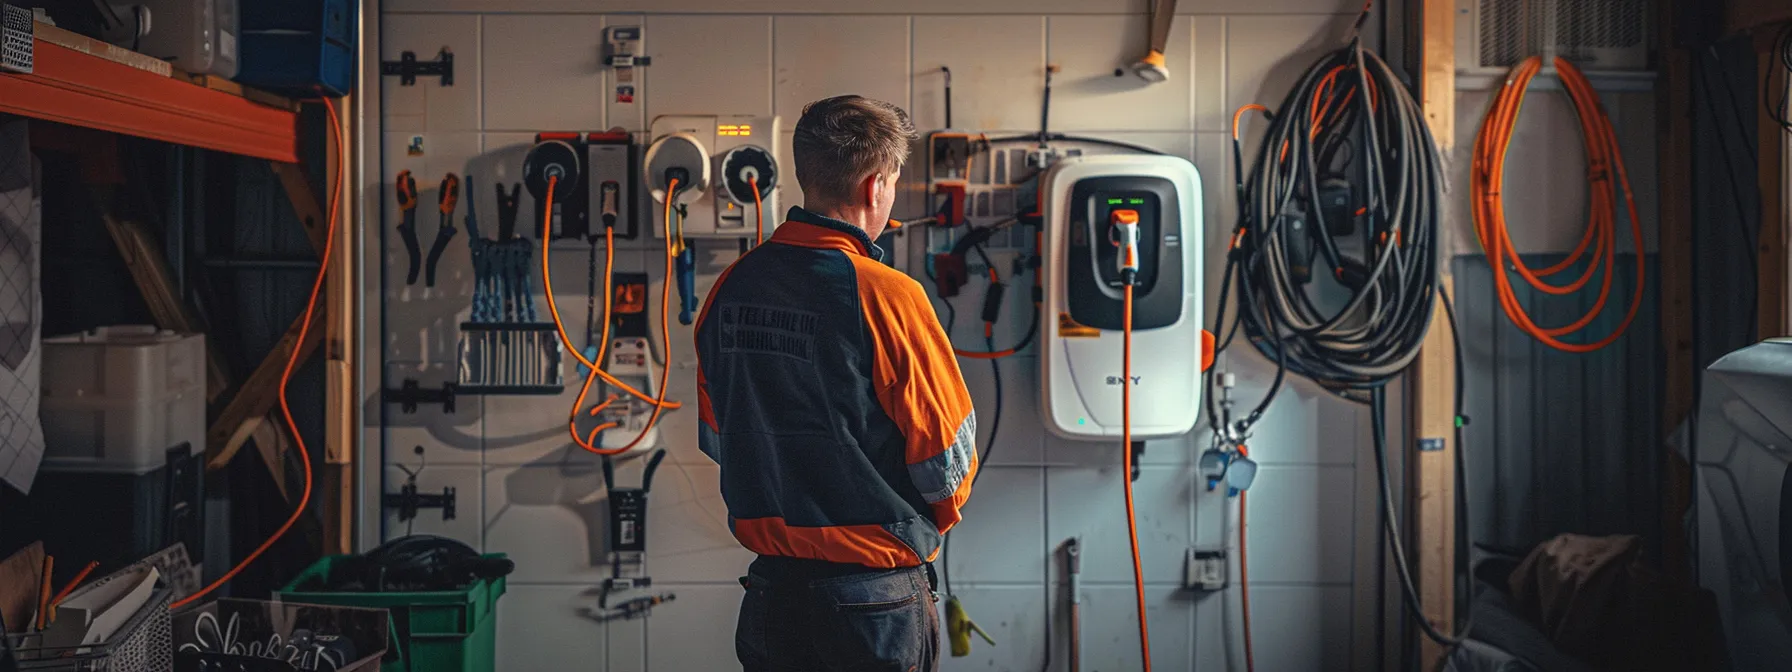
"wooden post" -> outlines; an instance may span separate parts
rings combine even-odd
[[[1759,169],[1758,173],[1760,226],[1757,245],[1758,273],[1757,285],[1758,329],[1757,338],[1762,339],[1788,335],[1788,257],[1787,250],[1789,218],[1787,209],[1785,140],[1786,132],[1772,116],[1768,106],[1778,104],[1778,92],[1786,91],[1787,73],[1773,52],[1777,30],[1756,30],[1757,72],[1768,79],[1766,89],[1777,94],[1767,104],[1757,105]]]
[[[1660,305],[1659,319],[1664,355],[1665,402],[1662,415],[1663,505],[1661,526],[1663,538],[1663,568],[1670,577],[1688,578],[1688,542],[1682,521],[1690,502],[1690,471],[1685,460],[1676,453],[1669,440],[1692,410],[1693,360],[1692,278],[1693,214],[1688,196],[1691,188],[1691,141],[1692,135],[1691,54],[1678,46],[1675,31],[1676,0],[1663,0],[1658,20],[1660,76],[1657,92],[1657,114],[1659,234],[1658,256]]]
[[[1456,488],[1455,456],[1456,412],[1454,405],[1456,362],[1449,319],[1440,300],[1409,381],[1413,451],[1409,452],[1408,493],[1417,539],[1412,551],[1418,564],[1416,580],[1424,617],[1439,632],[1453,633],[1455,625]],[[1423,0],[1421,10],[1421,62],[1420,104],[1441,156],[1449,157],[1455,145],[1455,0]],[[1428,639],[1421,639],[1419,665],[1424,669],[1438,668],[1446,650]],[[1448,255],[1440,260],[1438,281],[1446,296],[1451,295],[1453,278]],[[1439,224],[1446,236],[1454,222],[1443,221]],[[1447,241],[1439,241],[1440,249],[1448,251]]]
[[[356,484],[354,478],[360,413],[354,387],[358,338],[355,331],[357,272],[353,251],[361,233],[354,215],[352,190],[346,186],[358,183],[351,158],[359,155],[353,149],[353,97],[344,97],[337,106],[338,118],[332,121],[341,130],[340,143],[326,132],[329,149],[326,154],[327,195],[335,188],[340,189],[336,205],[337,229],[332,253],[325,262],[328,268],[325,287],[326,331],[324,340],[326,373],[325,454],[324,538],[325,554],[349,554],[354,546]]]

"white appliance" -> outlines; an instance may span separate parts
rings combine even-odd
[[[655,169],[657,155],[680,144],[694,143],[708,159],[707,194],[691,194],[681,189],[681,202],[688,202],[682,233],[688,237],[752,238],[755,234],[756,217],[762,217],[764,235],[769,236],[783,217],[778,198],[784,163],[776,151],[781,119],[776,116],[667,115],[655,118],[650,129],[654,140],[648,151],[644,178],[658,205],[653,214],[655,236],[664,237],[664,196],[665,176]],[[754,184],[759,188],[759,215],[755,214]],[[695,154],[687,150],[679,154]]]
[[[124,31],[139,33],[134,37],[113,37],[110,41],[154,57],[170,61],[174,66],[189,73],[215,75],[226,78],[233,78],[238,70],[238,52],[239,17],[237,0],[144,0],[134,3],[114,3],[110,5],[121,19]]]
[[[1212,342],[1203,336],[1202,192],[1196,167],[1180,157],[1144,155],[1104,155],[1067,158],[1053,165],[1041,179],[1047,318],[1043,323],[1042,406],[1048,428],[1061,437],[1076,440],[1108,440],[1122,437],[1122,292],[1111,223],[1117,211],[1130,210],[1137,214],[1140,240],[1140,263],[1133,318],[1133,438],[1137,441],[1181,435],[1193,429],[1200,406],[1204,349]]]
[[[1697,557],[1699,584],[1714,592],[1734,672],[1782,671],[1792,659],[1792,605],[1786,594],[1792,583],[1792,339],[1773,339],[1734,352],[1713,363],[1705,372],[1697,425]]]

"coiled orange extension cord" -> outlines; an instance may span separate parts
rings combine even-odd
[[[172,603],[170,609],[181,608],[214,591],[232,579],[261,556],[289,531],[306,510],[312,493],[313,477],[308,450],[291,412],[287,395],[287,387],[298,362],[301,349],[296,346],[306,339],[332,256],[338,227],[341,190],[347,157],[335,106],[330,98],[320,98],[327,111],[332,140],[338,158],[336,174],[332,178],[324,246],[320,257],[323,261],[315,277],[300,324],[300,330],[283,369],[277,389],[278,406],[289,430],[303,470],[303,483],[300,500],[284,523],[271,535],[226,573],[196,592]]]
[[[1581,125],[1588,165],[1589,201],[1588,224],[1580,243],[1564,261],[1536,271],[1525,265],[1510,238],[1501,197],[1505,164],[1513,130],[1529,84],[1542,68],[1542,59],[1533,55],[1514,68],[1497,96],[1477,136],[1471,185],[1476,235],[1492,268],[1500,304],[1508,318],[1524,332],[1555,349],[1573,353],[1593,352],[1616,341],[1632,323],[1642,300],[1645,281],[1645,264],[1637,260],[1634,293],[1624,319],[1612,332],[1597,340],[1579,344],[1560,339],[1587,327],[1603,310],[1609,297],[1616,260],[1616,204],[1613,181],[1614,171],[1622,191],[1636,252],[1640,255],[1644,247],[1637,211],[1619,146],[1611,125],[1590,82],[1572,63],[1557,57],[1554,62],[1559,79],[1572,100]],[[1600,267],[1604,267],[1598,298],[1587,313],[1570,323],[1556,327],[1540,327],[1523,307],[1504,268],[1508,266],[1539,292],[1560,297],[1580,290]],[[1590,247],[1593,257],[1580,277],[1564,285],[1551,284],[1542,279],[1572,267],[1584,259]]]

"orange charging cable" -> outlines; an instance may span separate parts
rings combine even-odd
[[[763,204],[756,178],[756,176],[748,176],[747,181],[750,188],[753,192],[755,208],[755,236],[754,247],[764,242],[763,227]]]
[[[281,375],[277,389],[278,406],[289,430],[303,470],[303,484],[300,500],[284,523],[270,536],[227,572],[198,591],[171,604],[170,609],[177,609],[191,603],[221,587],[262,555],[290,530],[307,508],[312,492],[313,476],[308,450],[291,412],[287,394],[287,389],[299,359],[301,348],[293,346]],[[347,157],[334,103],[328,97],[320,99],[328,114],[332,141],[337,150],[337,170],[332,181],[327,228],[320,266],[313,283],[295,343],[303,343],[307,336],[333,253],[338,225],[342,182]]]
[[[608,456],[625,453],[637,447],[651,432],[664,410],[681,408],[681,404],[666,399],[670,365],[662,367],[657,397],[650,396],[615,378],[599,366],[607,346],[611,308],[610,271],[613,267],[613,230],[606,229],[606,280],[604,324],[597,362],[586,358],[572,342],[559,313],[553,291],[549,258],[551,238],[544,235],[542,243],[542,268],[546,302],[564,348],[589,370],[569,414],[568,429],[575,444],[591,453]],[[586,436],[580,436],[577,425],[577,419],[593,381],[600,378],[628,394],[652,405],[653,410],[646,424],[638,435],[626,445],[616,449],[606,449],[596,446],[600,432],[620,426],[617,422],[604,423],[592,428]],[[669,185],[665,221],[668,249],[663,283],[662,306],[662,352],[670,353],[668,316],[670,291],[673,281],[673,257],[670,252],[672,211],[671,194],[675,193],[677,182],[675,178]],[[558,177],[550,177],[544,200],[544,217],[552,217],[553,194]],[[620,397],[614,395],[590,409],[590,414],[595,415]],[[549,230],[544,221],[544,231]]]
[[[1134,506],[1134,497],[1131,477],[1133,466],[1131,431],[1132,350],[1134,287],[1129,281],[1123,288],[1123,376],[1122,380],[1123,400],[1123,469],[1120,475],[1123,481],[1128,532],[1131,549],[1141,652],[1144,671],[1149,672],[1152,667],[1141,558]]]
[[[1238,537],[1239,559],[1239,582],[1241,602],[1241,616],[1243,635],[1243,645],[1247,672],[1254,672],[1254,652],[1251,631],[1251,615],[1248,574],[1247,538],[1246,527],[1247,493],[1241,490],[1238,494]],[[1248,457],[1247,449],[1241,444],[1238,448],[1239,456]]]
[[[1504,212],[1502,194],[1505,165],[1513,131],[1529,84],[1542,68],[1542,59],[1533,55],[1514,68],[1493,103],[1477,137],[1471,182],[1476,235],[1494,272],[1499,303],[1509,319],[1524,332],[1555,349],[1573,353],[1593,352],[1616,341],[1632,323],[1641,304],[1645,282],[1645,265],[1637,259],[1635,285],[1630,305],[1621,323],[1605,337],[1586,343],[1572,343],[1559,339],[1584,329],[1602,312],[1610,296],[1616,259],[1616,200],[1613,181],[1614,171],[1624,198],[1636,254],[1642,254],[1644,245],[1635,202],[1617,139],[1595,91],[1583,74],[1568,61],[1557,57],[1554,62],[1559,79],[1572,100],[1581,126],[1588,166],[1589,202],[1587,228],[1575,249],[1562,262],[1536,271],[1527,266],[1512,243]],[[1540,327],[1524,309],[1505,270],[1508,266],[1536,290],[1557,297],[1582,290],[1596,271],[1604,268],[1598,298],[1581,318],[1559,327]],[[1565,284],[1552,284],[1542,279],[1580,264],[1591,246],[1592,258],[1579,278]]]

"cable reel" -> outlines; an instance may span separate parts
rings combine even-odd
[[[722,172],[720,184],[728,198],[744,208],[755,203],[755,184],[758,198],[762,200],[770,195],[777,182],[777,165],[770,152],[760,146],[748,145],[729,150],[722,159]]]
[[[711,162],[709,152],[693,134],[677,133],[658,138],[648,147],[644,163],[644,178],[654,202],[676,206],[686,206],[698,200],[709,189],[711,180]],[[676,193],[668,194],[671,179],[677,179]]]
[[[584,216],[581,200],[583,180],[583,164],[580,151],[568,139],[543,139],[529,150],[523,162],[523,183],[537,204],[537,221],[542,222],[542,228],[536,232],[540,238],[567,237],[560,232],[567,228],[563,220],[572,215],[582,220]],[[553,188],[552,203],[561,204],[560,215],[553,224],[549,223],[551,214],[544,211],[550,184]],[[576,227],[578,236],[584,236],[585,223],[581,220]]]

